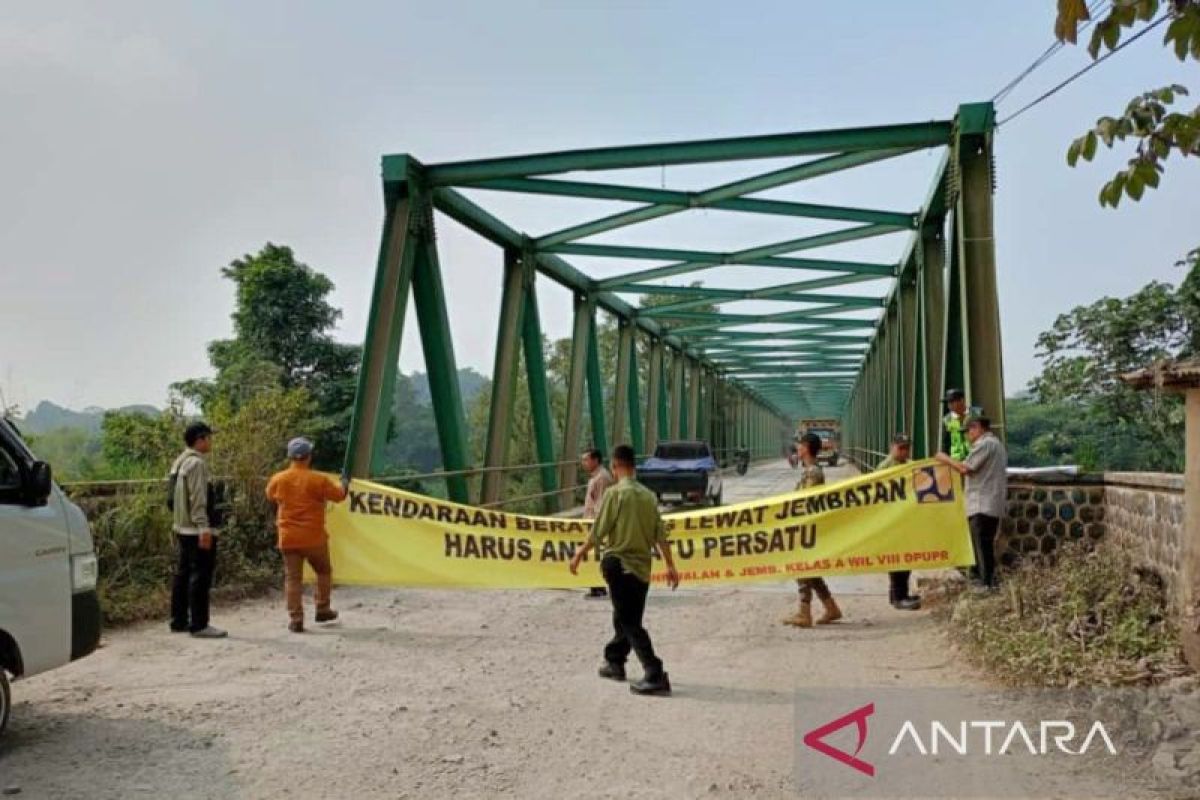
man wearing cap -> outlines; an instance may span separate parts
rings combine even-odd
[[[965,394],[962,389],[952,388],[947,391],[944,400],[947,407],[947,413],[943,419],[943,428],[941,450],[956,460],[961,461],[965,460],[970,450],[970,445],[965,432],[965,424],[968,414],[968,407]]]
[[[889,571],[889,601],[894,608],[902,610],[918,610],[920,606],[920,597],[909,593],[909,583],[911,574],[911,570]],[[910,462],[911,444],[908,436],[903,433],[898,433],[893,437],[889,455],[877,466],[876,471],[882,471]]]
[[[204,421],[188,424],[184,434],[186,448],[173,463],[169,473],[168,505],[173,515],[173,529],[177,545],[178,556],[172,591],[170,631],[175,632],[189,632],[194,638],[224,638],[228,633],[209,624],[210,595],[217,554],[217,512],[214,493],[205,456],[211,451],[213,431]]]
[[[266,497],[277,506],[276,523],[279,547],[285,565],[285,598],[290,619],[289,630],[297,634],[304,631],[302,591],[303,565],[306,560],[316,574],[315,602],[316,606],[315,621],[319,623],[336,620],[339,614],[330,607],[332,577],[325,518],[325,503],[342,501],[347,497],[349,479],[343,475],[340,487],[311,469],[313,444],[306,438],[294,438],[287,444],[288,468],[272,476],[266,488]]]
[[[970,442],[970,452],[964,460],[958,460],[945,453],[939,453],[936,458],[966,476],[966,495],[968,519],[976,561],[973,573],[985,589],[995,589],[996,583],[994,544],[1000,521],[1005,513],[1007,501],[1007,454],[1004,446],[992,431],[990,419],[981,415],[971,415],[966,421],[966,435]]]

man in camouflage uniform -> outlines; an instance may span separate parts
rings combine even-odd
[[[785,619],[784,624],[805,628],[812,627],[813,621],[811,609],[812,597],[814,592],[822,603],[823,611],[821,617],[816,620],[816,624],[828,624],[841,619],[842,615],[823,577],[797,579],[799,594],[799,607],[796,614]],[[821,440],[816,434],[808,433],[800,440],[801,478],[796,487],[796,491],[825,484],[824,474],[816,459],[821,447]]]

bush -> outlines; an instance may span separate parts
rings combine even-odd
[[[106,626],[121,625],[149,619],[165,619],[169,613],[171,584],[176,557],[170,514],[165,504],[165,487],[164,483],[105,497],[76,496],[74,500],[84,509],[90,520],[99,562],[98,592]],[[281,571],[272,528],[264,518],[255,523],[245,518],[231,518],[231,524],[222,529],[214,595],[219,599],[241,598],[258,593],[279,583]]]
[[[1156,573],[1139,566],[1131,552],[1113,541],[1097,543],[1073,542],[1062,545],[1053,558],[1030,559],[1008,574],[1000,592],[989,595],[962,594],[951,606],[949,625],[952,637],[959,642],[968,657],[1006,684],[1064,687],[1149,683],[1183,671],[1176,630],[1167,617],[1167,599],[1164,582]]]

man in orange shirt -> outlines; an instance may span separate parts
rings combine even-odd
[[[325,503],[344,501],[348,493],[348,478],[343,476],[340,488],[324,476],[311,471],[313,444],[306,438],[295,438],[288,443],[287,451],[290,467],[272,476],[266,488],[267,498],[277,506],[276,522],[279,548],[285,564],[285,598],[290,619],[289,630],[297,634],[304,631],[302,593],[303,564],[306,560],[317,575],[315,596],[316,610],[315,619],[318,623],[336,620],[339,614],[331,608],[331,568],[325,519]]]

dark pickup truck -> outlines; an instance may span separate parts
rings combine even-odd
[[[661,502],[673,503],[706,504],[717,506],[722,504],[722,482],[721,471],[708,444],[702,441],[669,441],[658,444],[652,457],[646,459],[638,470],[638,480],[655,494]]]

